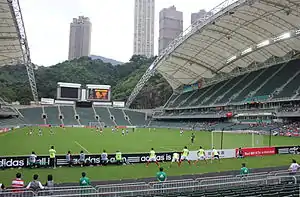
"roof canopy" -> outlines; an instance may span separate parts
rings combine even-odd
[[[211,78],[220,73],[228,73],[237,67],[246,67],[255,62],[263,62],[274,56],[281,57],[294,50],[300,50],[300,40],[297,36],[300,32],[296,31],[299,27],[300,21],[300,0],[227,0],[208,13],[204,21],[198,21],[191,26],[170,44],[166,50],[155,61],[148,70],[155,69],[167,79],[174,90],[182,85],[195,83],[202,78]]]
[[[7,0],[0,0],[0,66],[9,65],[23,64],[24,62],[24,57],[22,51],[22,46],[20,42],[20,36],[18,22],[17,22],[19,16],[15,16],[14,6],[9,4]]]

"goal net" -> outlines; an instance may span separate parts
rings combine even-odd
[[[260,133],[256,131],[252,131],[246,130],[248,131],[222,131],[212,131],[211,134],[211,147],[226,149],[226,148],[251,147],[262,147],[268,145],[267,138],[268,140],[268,136],[260,134]]]

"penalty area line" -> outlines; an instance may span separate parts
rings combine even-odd
[[[84,147],[79,143],[76,141],[74,141],[74,142],[88,153],[90,154],[90,152]]]
[[[169,148],[165,147],[161,147],[159,148],[171,151],[176,151],[176,150]]]

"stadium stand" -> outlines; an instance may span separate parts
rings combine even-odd
[[[125,112],[128,116],[132,124],[136,126],[145,126],[147,123],[145,119],[145,113],[129,110],[125,110]]]
[[[42,117],[43,112],[41,107],[36,107],[32,108],[24,108],[19,110],[23,115],[24,116],[26,121],[31,124],[44,124],[44,121]]]
[[[95,107],[95,109],[98,115],[100,116],[101,122],[104,122],[106,126],[115,126],[115,125],[112,119],[111,118],[107,108],[103,107]]]
[[[194,179],[180,179],[170,180],[163,182],[131,182],[115,184],[111,184],[97,185],[94,187],[89,186],[85,187],[71,186],[54,187],[54,188],[36,191],[24,190],[25,191],[20,190],[23,196],[29,197],[34,196],[92,196],[143,196],[147,197],[154,196],[160,197],[161,196],[175,197],[179,196],[184,197],[194,197],[198,196],[207,197],[226,197],[237,197],[241,196],[248,197],[252,196],[261,197],[268,197],[272,196],[285,197],[297,197],[299,194],[299,187],[300,175],[298,174],[291,176],[285,171],[273,171],[269,172],[254,173],[244,176],[237,175],[219,176],[204,176]],[[1,192],[0,197],[5,196],[16,196],[12,189],[8,189]]]
[[[75,114],[74,111],[73,106],[60,106],[61,112],[64,118],[64,124],[67,125],[78,125],[78,123],[75,118]]]
[[[85,108],[77,107],[76,110],[78,114],[80,119],[80,123],[83,125],[89,125],[90,122],[94,122],[96,121],[93,110],[92,108]]]
[[[58,107],[45,107],[44,109],[46,116],[47,114],[47,118],[46,120],[47,124],[55,125],[59,125],[60,124],[59,115]]]
[[[122,125],[123,126],[129,125],[128,121],[126,120],[124,115],[121,109],[113,108],[111,108],[109,109],[111,113],[115,119],[116,124],[120,126]]]

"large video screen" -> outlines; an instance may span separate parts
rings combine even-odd
[[[61,98],[65,98],[78,99],[78,92],[79,94],[78,88],[65,87],[61,87],[61,92],[60,96]]]
[[[109,97],[109,91],[111,90],[107,89],[89,89],[88,92],[88,99],[93,100],[107,100],[111,99]]]

